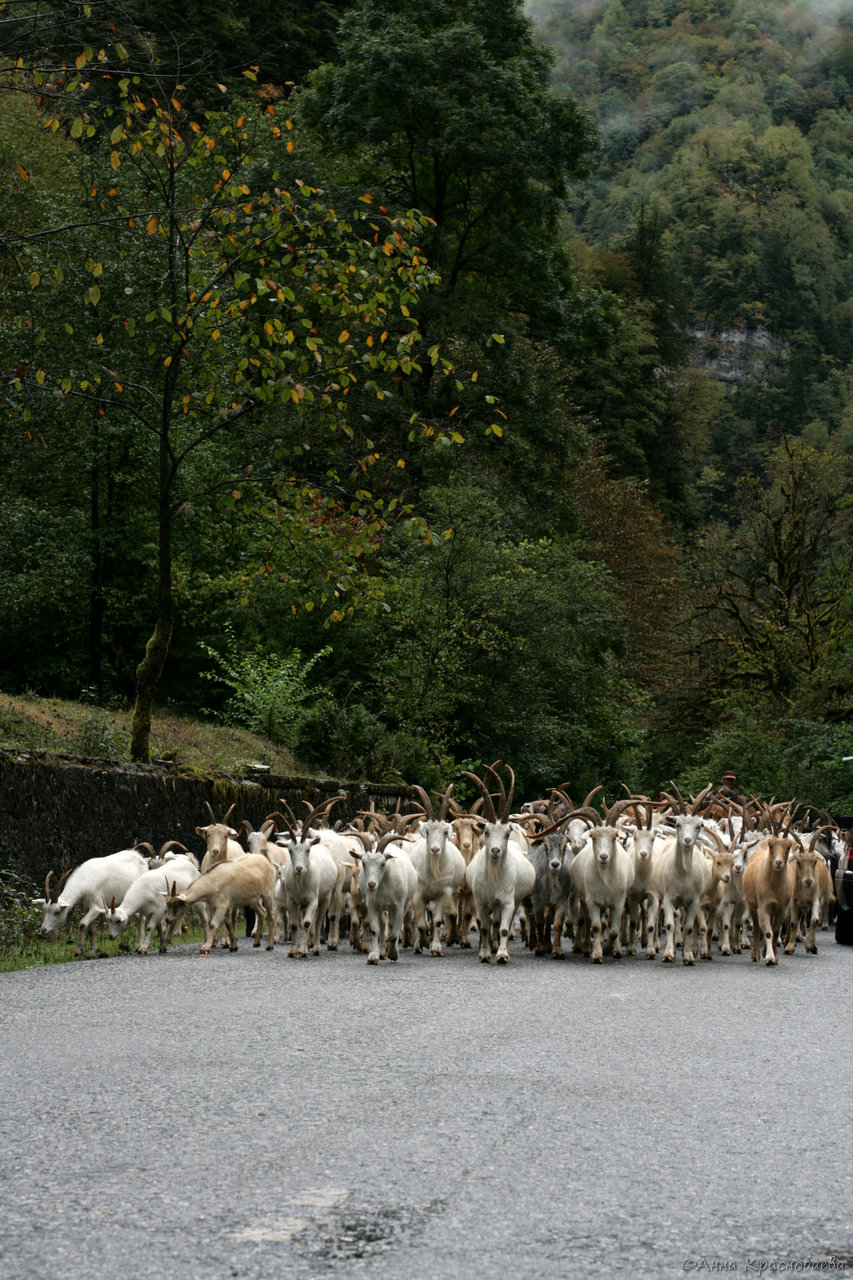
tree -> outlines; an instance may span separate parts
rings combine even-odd
[[[361,156],[392,201],[428,214],[435,224],[426,248],[442,280],[441,293],[452,294],[473,278],[492,295],[496,306],[541,317],[556,301],[567,280],[554,260],[561,258],[556,232],[567,179],[587,171],[594,139],[591,122],[573,99],[550,92],[551,55],[533,40],[531,24],[518,0],[429,0],[414,7],[395,0],[364,0],[343,17],[339,33],[337,62],[320,67],[298,99],[298,111],[328,145],[347,156],[349,166]]]
[[[153,694],[168,654],[173,624],[174,520],[190,499],[194,484],[217,490],[226,506],[241,500],[234,473],[217,471],[215,451],[219,441],[243,442],[234,450],[248,485],[261,442],[280,469],[280,488],[309,496],[313,489],[298,465],[298,423],[316,413],[332,432],[350,433],[348,396],[355,386],[382,404],[395,384],[417,368],[415,303],[434,277],[417,243],[427,224],[422,217],[394,217],[374,209],[371,197],[345,222],[286,166],[295,146],[291,121],[255,98],[241,103],[226,96],[222,108],[192,114],[183,108],[184,86],[164,83],[155,69],[148,75],[120,74],[118,105],[80,97],[68,122],[71,138],[89,139],[89,212],[79,220],[88,236],[86,258],[74,257],[74,268],[86,277],[73,319],[56,306],[57,292],[70,287],[59,264],[80,226],[52,226],[17,241],[30,269],[24,281],[36,320],[23,319],[12,387],[12,412],[25,427],[40,396],[58,394],[89,407],[97,417],[129,424],[143,445],[144,467],[137,498],[156,510],[157,618],[138,671],[131,749],[135,759],[147,759]],[[316,490],[319,505],[352,502],[360,518],[352,538],[369,539],[381,525],[387,497],[375,501],[364,480],[371,461],[357,458],[358,483],[329,476],[327,492]],[[86,48],[78,59],[78,73],[86,63],[117,73],[104,52]],[[60,327],[73,339],[75,351],[50,339]]]
[[[462,482],[426,494],[432,538],[408,545],[399,563],[386,627],[377,627],[374,643],[379,653],[376,701],[393,723],[404,725],[456,761],[484,759],[491,754],[512,761],[521,790],[541,788],[559,778],[571,778],[579,791],[605,776],[615,785],[622,776],[640,739],[641,694],[626,675],[624,614],[616,599],[612,579],[578,541],[560,537],[531,539],[508,537],[499,501]]]
[[[834,451],[821,453],[801,441],[785,439],[771,457],[767,484],[748,474],[742,477],[737,489],[738,525],[714,525],[700,544],[697,566],[696,614],[699,646],[717,692],[726,687],[740,688],[767,698],[778,713],[821,706],[823,719],[850,715],[851,699],[847,670],[851,629],[850,595],[852,567],[842,506],[846,467]]]

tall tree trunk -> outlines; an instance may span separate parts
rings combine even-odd
[[[168,490],[161,493],[159,519],[158,575],[157,613],[154,629],[146,646],[145,656],[136,671],[136,693],[131,725],[130,751],[132,760],[145,763],[150,762],[150,742],[153,695],[162,674],[170,646],[173,624],[171,513]]]
[[[150,743],[153,694],[162,674],[169,650],[173,626],[171,495],[176,463],[172,455],[170,434],[172,410],[182,356],[182,345],[176,345],[167,366],[160,409],[159,445],[158,550],[158,578],[157,611],[155,626],[146,646],[145,655],[136,672],[136,694],[131,726],[130,752],[132,760],[146,763],[150,762]],[[173,158],[169,164],[168,206],[169,210],[169,288],[172,323],[176,335],[180,334],[178,319],[178,285],[180,262],[180,235],[175,208],[175,169]]]
[[[90,513],[91,559],[89,602],[89,682],[100,697],[102,682],[103,625],[106,607],[103,578],[103,553],[100,508],[100,464],[99,420],[96,414],[93,423],[92,455],[93,463],[90,474]]]

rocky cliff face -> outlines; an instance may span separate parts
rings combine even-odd
[[[745,381],[761,381],[767,372],[781,363],[788,354],[788,344],[775,337],[763,325],[754,328],[738,327],[716,331],[706,328],[693,329],[694,348],[691,361],[694,366],[705,369],[710,375],[728,386],[734,386]]]

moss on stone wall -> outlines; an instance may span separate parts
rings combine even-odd
[[[268,814],[280,808],[283,798],[298,817],[305,813],[304,799],[314,805],[341,792],[348,798],[333,810],[331,821],[352,819],[359,809],[393,810],[401,801],[404,811],[412,807],[409,787],[270,776],[263,773],[251,778],[213,774],[205,775],[163,762],[155,764],[117,764],[111,761],[30,751],[0,750],[0,867],[10,867],[41,887],[49,870],[59,874],[91,857],[107,854],[145,840],[158,849],[166,840],[177,839],[200,858],[205,845],[195,828],[209,823],[208,803],[218,819],[235,803],[230,821],[235,828],[246,818],[257,830]]]

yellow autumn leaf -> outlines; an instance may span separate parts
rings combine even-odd
[[[121,159],[119,154],[116,150],[112,150],[110,154],[110,165],[113,170],[117,170],[121,165]]]
[[[347,341],[350,336],[350,332],[344,328],[340,334],[338,340],[339,343],[343,343]]]
[[[146,230],[149,235],[152,235],[156,233],[159,227],[159,217],[153,213],[146,223]]]

